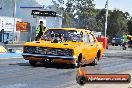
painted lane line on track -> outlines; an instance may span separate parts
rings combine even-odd
[[[8,85],[0,86],[0,88],[24,88],[28,85],[19,83],[17,84]]]
[[[23,58],[21,54],[23,53],[1,53],[0,56],[0,60],[10,59],[19,58]]]

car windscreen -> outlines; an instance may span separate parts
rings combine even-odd
[[[115,39],[122,39],[124,38],[120,35],[118,35],[113,38]]]
[[[51,29],[47,30],[42,38],[42,40],[46,40],[51,41],[51,39],[53,39],[53,37],[56,38],[58,36],[55,36],[52,37],[53,34],[56,35],[62,35],[65,41],[69,41],[82,42],[83,40],[82,41],[83,37],[83,33],[81,32],[79,32],[75,30],[69,30],[55,29]]]

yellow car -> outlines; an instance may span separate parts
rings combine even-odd
[[[101,59],[104,52],[104,50],[102,44],[99,43],[94,35],[91,31],[83,29],[69,28],[51,28],[44,32],[44,34],[39,41],[27,42],[24,45],[23,52],[22,56],[23,56],[25,60],[29,60],[29,63],[33,66],[35,66],[37,62],[44,62],[57,63],[61,63],[72,64],[76,66],[80,63],[87,64],[89,64],[96,65],[99,60]]]

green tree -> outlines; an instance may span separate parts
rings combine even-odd
[[[122,33],[127,32],[127,24],[128,20],[127,19],[125,13],[121,12],[123,11],[117,10],[113,10],[115,11],[111,12],[109,17],[108,18],[108,26],[107,35],[110,36],[110,39],[116,35],[119,34],[124,34]]]
[[[63,19],[64,17],[63,22],[63,27],[70,27],[85,28],[89,28],[90,30],[103,32],[104,34],[105,26],[106,14],[106,10],[104,9],[95,9],[94,7],[95,5],[93,3],[94,0],[68,0],[66,4],[66,8],[64,10]],[[114,11],[109,10],[108,19],[108,24],[107,35],[110,36],[110,39],[116,35],[119,34],[123,34],[124,32],[128,32],[128,28],[129,30],[130,32],[131,26],[131,21],[128,22],[128,19],[130,19],[130,16],[128,12],[123,13],[122,11],[118,10],[112,10]],[[129,24],[129,28],[128,26]]]
[[[128,31],[131,36],[132,34],[132,18],[128,21],[127,26],[128,24]]]
[[[89,27],[87,28],[94,30],[92,29],[97,29],[96,26],[97,28],[96,24],[97,24],[95,17],[94,11],[94,7],[93,0],[68,0],[66,4],[66,9],[64,11],[63,18],[64,16],[63,23],[63,28],[64,26],[67,27],[65,26],[70,27],[84,28]]]
[[[62,13],[64,9],[65,8],[61,6],[64,5],[64,0],[56,0],[58,1],[52,0],[55,11],[59,14],[63,14]]]
[[[97,8],[96,13],[97,13],[96,18],[98,29],[97,31],[104,32],[105,27],[105,23],[106,17],[105,19],[106,11],[105,9],[100,9],[102,10],[98,9]]]
[[[93,0],[75,0],[75,7],[76,7],[75,11],[76,11],[75,15],[77,15],[78,19],[78,27],[81,28],[87,28],[87,27],[92,30],[96,29],[95,28],[95,24],[97,24],[95,20],[94,7]]]
[[[63,13],[63,19],[62,24],[63,22],[63,27],[73,27],[73,26],[74,22],[73,24],[74,14],[73,13],[75,8],[73,4],[74,2],[75,1],[68,0],[66,4],[66,7]]]

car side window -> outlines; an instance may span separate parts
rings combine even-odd
[[[89,34],[90,43],[92,44],[96,43],[95,42],[94,38],[92,34]]]
[[[85,43],[89,43],[89,39],[88,34],[85,34],[84,41]]]

